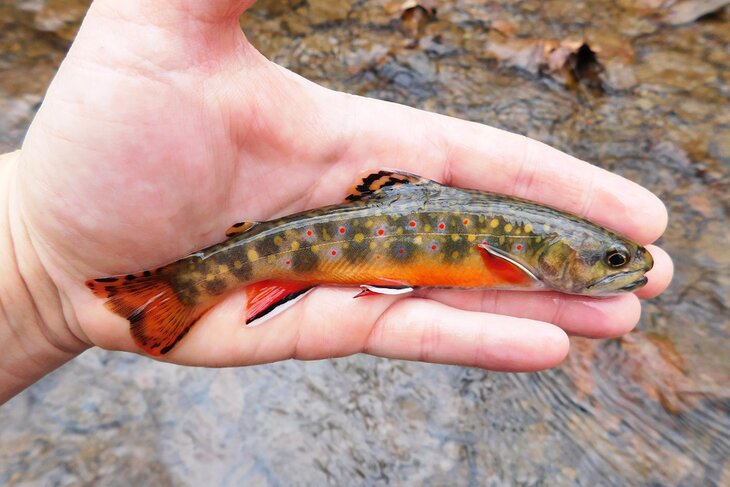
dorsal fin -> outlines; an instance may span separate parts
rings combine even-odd
[[[379,171],[370,173],[361,179],[350,189],[349,194],[345,199],[347,201],[357,201],[366,199],[376,194],[381,190],[385,188],[405,185],[426,184],[437,184],[435,182],[417,175],[405,172],[386,170]]]
[[[259,222],[251,221],[242,221],[244,222],[236,223],[226,230],[226,236],[229,237],[243,233],[249,230]]]

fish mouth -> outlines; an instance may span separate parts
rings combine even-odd
[[[641,269],[636,271],[605,276],[595,281],[587,286],[586,289],[598,289],[616,292],[628,292],[633,291],[642,287],[648,282],[648,278],[644,274],[647,269]],[[612,284],[625,282],[629,280],[629,283],[617,288],[612,288]],[[634,277],[638,277],[635,279],[631,279]]]
[[[619,291],[632,291],[640,288],[647,284],[648,280],[647,276],[643,276],[641,277],[635,281],[623,287],[619,288]]]

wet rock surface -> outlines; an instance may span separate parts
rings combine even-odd
[[[312,363],[290,362],[241,369],[209,370],[170,366],[127,354],[91,351],[41,381],[0,409],[0,485],[140,485],[369,485],[379,483],[430,485],[730,485],[730,310],[730,109],[730,13],[724,2],[642,0],[638,2],[498,1],[405,2],[261,1],[241,22],[248,36],[268,57],[315,81],[348,92],[395,101],[520,132],[629,177],[658,193],[670,210],[670,224],[662,244],[675,258],[676,278],[667,293],[645,304],[640,327],[624,339],[605,341],[574,340],[570,357],[560,369],[538,374],[498,374],[479,370],[382,360],[364,356]],[[88,2],[68,0],[24,0],[0,5],[0,151],[16,148],[75,32]]]

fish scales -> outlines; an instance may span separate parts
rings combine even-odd
[[[343,204],[333,205],[260,223],[244,222],[229,229],[230,238],[165,267],[143,273],[91,280],[86,283],[97,295],[108,299],[107,307],[130,320],[136,341],[150,354],[166,353],[176,344],[198,317],[233,289],[249,286],[249,303],[255,318],[317,285],[365,285],[370,292],[390,293],[420,287],[486,288],[505,289],[549,289],[578,294],[597,295],[630,291],[646,283],[643,275],[651,266],[651,258],[641,246],[576,216],[532,202],[485,192],[449,187],[405,173],[381,171],[365,177]],[[174,304],[186,318],[175,317],[176,327],[163,328]],[[167,301],[158,303],[159,295],[168,296]]]

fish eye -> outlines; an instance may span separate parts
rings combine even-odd
[[[624,249],[620,248],[612,248],[606,253],[605,257],[605,261],[610,267],[615,268],[619,268],[627,264],[629,260],[629,256],[628,252]]]

